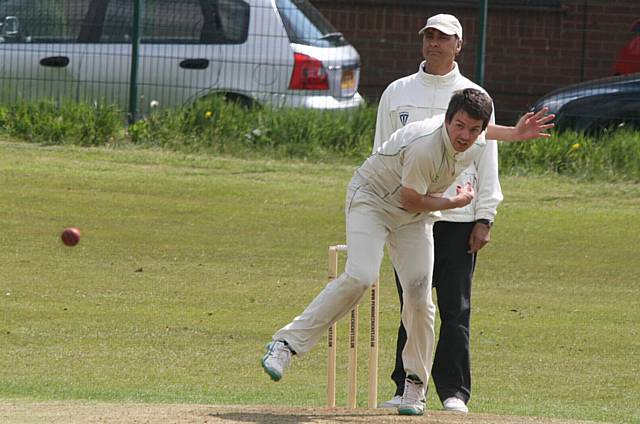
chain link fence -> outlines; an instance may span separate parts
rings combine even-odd
[[[363,104],[363,99],[357,91],[360,74],[360,59],[354,47],[308,2],[285,0],[0,0],[0,103],[7,103],[45,98],[114,103],[133,115],[143,114],[153,107],[178,107],[210,95],[221,94],[238,101],[276,107],[290,106],[323,109],[351,109]]]
[[[511,123],[547,93],[577,83],[624,73],[617,81],[600,81],[549,99],[548,105],[559,106],[579,95],[583,100],[570,113],[635,120],[640,111],[640,3],[636,0],[488,0],[484,57],[477,57],[481,30],[479,26],[480,0],[459,0],[196,0],[0,0],[0,104],[46,98],[117,104],[132,117],[143,115],[153,107],[172,108],[192,103],[195,99],[220,94],[237,101],[271,107],[298,107],[347,111],[367,102],[375,103],[386,86],[393,80],[415,72],[421,60],[421,39],[417,33],[428,16],[438,13],[456,14],[464,26],[464,46],[457,60],[463,73],[472,79],[483,74],[483,85],[495,99],[497,122]]]
[[[417,33],[429,16],[439,13],[449,13],[458,17],[464,30],[462,51],[457,60],[464,75],[476,81],[478,63],[484,63],[484,80],[482,84],[495,100],[497,121],[511,124],[548,92],[571,85],[625,73],[622,83],[598,82],[584,88],[584,100],[570,112],[595,116],[604,115],[625,119],[633,114],[637,120],[640,107],[640,26],[640,2],[636,0],[487,0],[486,40],[484,60],[478,60],[481,7],[481,0],[311,0],[318,8],[347,38],[357,49],[362,59],[362,77],[359,90],[368,99],[377,99],[391,81],[416,72],[421,59],[421,38]],[[561,95],[556,105],[577,95],[576,89]],[[612,100],[604,96],[605,92],[618,93],[620,98]],[[603,107],[593,110],[582,110],[597,103]]]

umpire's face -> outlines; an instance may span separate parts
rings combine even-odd
[[[454,114],[450,122],[445,122],[445,126],[452,145],[455,150],[459,152],[463,152],[470,148],[475,142],[483,130],[483,120],[475,119],[470,116],[464,111],[460,110]]]
[[[445,69],[451,69],[456,57],[460,53],[462,46],[462,41],[455,35],[448,35],[434,28],[427,28],[423,33],[422,54],[427,63],[427,71],[434,74],[434,70]]]

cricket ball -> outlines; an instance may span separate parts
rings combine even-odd
[[[62,242],[67,246],[75,246],[79,242],[81,233],[79,229],[74,227],[68,227],[62,232],[61,237]]]

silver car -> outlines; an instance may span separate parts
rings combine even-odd
[[[221,93],[236,100],[268,106],[328,109],[351,109],[364,103],[358,92],[360,65],[358,53],[307,0],[141,0],[137,82],[137,103],[142,111],[150,106],[175,107],[190,103],[199,98]],[[128,110],[134,34],[134,2],[130,0],[0,0],[0,103],[10,103],[21,100],[70,98],[77,101],[114,103]]]

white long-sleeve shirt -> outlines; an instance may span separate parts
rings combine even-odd
[[[446,75],[434,75],[424,72],[427,63],[423,61],[416,73],[392,82],[383,92],[378,108],[373,152],[378,150],[385,141],[389,140],[395,131],[409,123],[427,119],[446,112],[451,97],[455,91],[466,88],[475,88],[487,93],[482,88],[465,77],[459,72],[458,65],[454,62],[454,69]],[[482,153],[468,168],[459,175],[454,184],[447,189],[444,195],[450,197],[455,196],[455,186],[471,183],[476,193],[474,201],[462,208],[442,211],[440,220],[456,222],[472,222],[478,219],[486,219],[493,221],[497,212],[497,208],[503,197],[499,181],[497,144],[496,140],[487,140],[487,144]],[[490,122],[494,122],[493,114]]]

